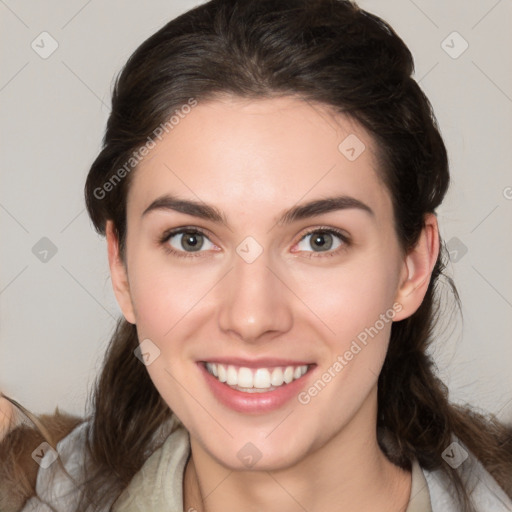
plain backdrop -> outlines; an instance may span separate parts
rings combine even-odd
[[[0,70],[1,145],[0,244],[0,388],[37,413],[60,409],[83,415],[87,390],[93,383],[119,312],[111,287],[105,241],[95,233],[85,210],[83,187],[88,169],[99,150],[108,113],[112,80],[136,47],[169,20],[199,3],[192,0],[120,1],[81,0],[28,2],[0,0],[1,65]],[[432,350],[439,373],[449,387],[452,399],[496,414],[503,420],[512,421],[512,166],[512,29],[512,2],[504,0],[454,1],[436,0],[362,0],[358,5],[387,19],[410,48],[416,60],[416,78],[431,101],[448,148],[453,181],[448,195],[439,213],[441,231],[453,258],[448,270],[457,283],[463,306],[463,319],[447,315]]]

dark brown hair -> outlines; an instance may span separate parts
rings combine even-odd
[[[323,104],[352,118],[371,133],[379,150],[382,177],[392,197],[396,231],[404,251],[413,247],[424,225],[425,214],[435,211],[444,198],[449,182],[447,154],[431,105],[413,77],[414,64],[410,51],[393,29],[382,19],[360,9],[354,2],[337,0],[213,0],[178,16],[145,41],[131,56],[116,81],[102,149],[90,169],[85,186],[86,205],[96,231],[105,236],[106,220],[112,219],[123,257],[125,252],[127,194],[134,172],[125,166],[135,152],[153,136],[154,131],[192,98],[201,103],[222,94],[254,99],[288,95]],[[455,435],[482,462],[508,494],[512,496],[512,433],[493,417],[488,418],[449,402],[446,388],[438,378],[427,348],[432,341],[439,307],[437,288],[444,271],[444,250],[437,260],[423,304],[413,316],[393,324],[389,349],[378,383],[378,428],[384,428],[396,449],[385,452],[394,463],[408,469],[415,457],[426,470],[441,469],[453,485],[463,511],[473,510],[462,478],[441,457]],[[90,441],[89,446],[93,470],[90,481],[84,485],[84,499],[98,503],[112,502],[145,462],[153,435],[171,413],[153,385],[144,366],[132,354],[138,343],[136,327],[121,318],[113,335],[94,394]]]

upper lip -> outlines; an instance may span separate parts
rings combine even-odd
[[[200,362],[209,363],[219,363],[225,365],[229,365],[241,367],[257,368],[282,367],[312,365],[311,361],[304,361],[288,359],[268,357],[256,359],[247,359],[236,357],[211,357],[213,358],[204,359]]]

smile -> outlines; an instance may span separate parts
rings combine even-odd
[[[237,367],[233,365],[225,365],[220,363],[206,362],[205,364],[206,370],[220,382],[226,384],[236,390],[248,393],[260,393],[272,391],[302,377],[308,370],[308,365],[294,366],[288,366],[268,368],[265,367],[259,368]]]
[[[233,358],[230,360],[218,361],[196,361],[198,366],[213,397],[222,405],[234,411],[246,414],[261,414],[270,413],[277,410],[293,400],[316,375],[317,364],[304,361],[278,360],[274,358],[263,358],[258,361]]]

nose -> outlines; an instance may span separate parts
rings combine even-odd
[[[286,285],[286,281],[271,265],[270,259],[265,251],[254,261],[249,263],[237,255],[234,259],[233,268],[223,281],[223,285],[219,289],[219,302],[218,323],[221,330],[229,337],[236,337],[246,342],[251,343],[260,341],[264,338],[274,338],[291,329],[293,321],[292,310],[293,294]]]

